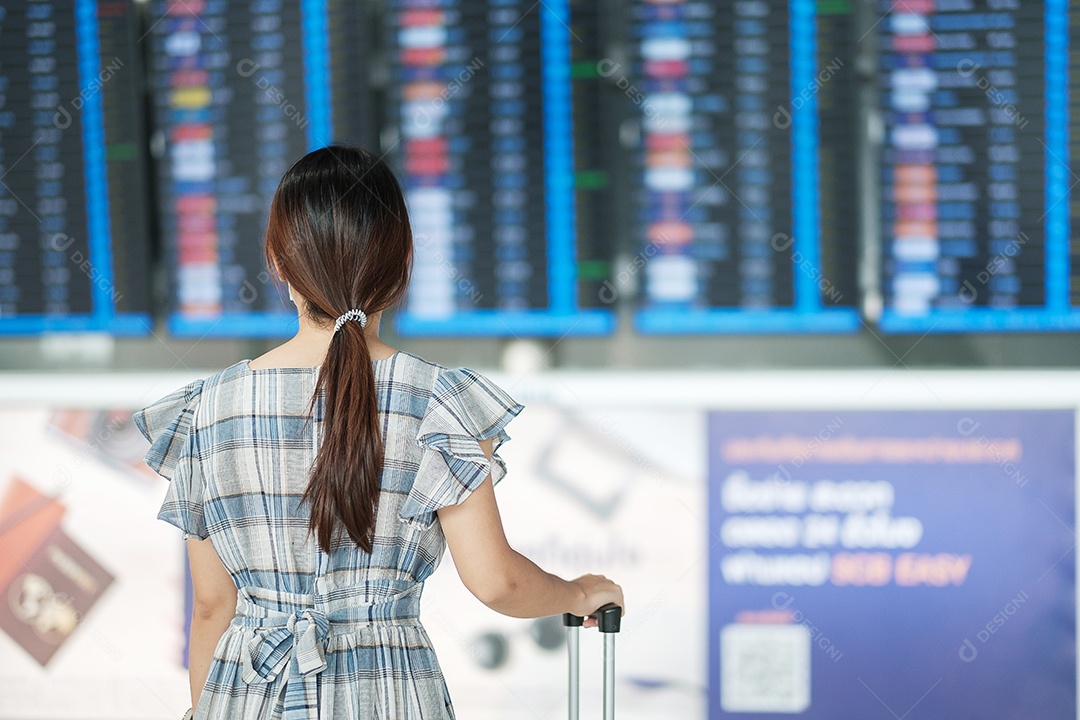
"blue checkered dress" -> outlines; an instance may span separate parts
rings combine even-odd
[[[209,538],[238,588],[236,616],[216,647],[209,677],[194,713],[196,720],[319,719],[324,720],[454,718],[450,697],[431,643],[418,618],[422,583],[438,566],[446,544],[434,511],[462,500],[490,474],[497,482],[506,471],[500,458],[489,464],[477,441],[492,437],[497,448],[507,437],[504,427],[523,408],[489,380],[467,369],[446,369],[403,351],[372,363],[386,446],[373,554],[362,552],[343,533],[328,555],[309,534],[307,506],[299,506],[323,427],[321,398],[310,420],[307,412],[319,368],[251,369],[244,360],[207,379],[196,381],[136,413],[135,422],[152,444],[145,461],[170,482],[158,517],[182,529],[185,537]]]

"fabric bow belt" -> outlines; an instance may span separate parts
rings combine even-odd
[[[306,675],[321,672],[326,666],[323,648],[323,642],[329,631],[329,620],[323,611],[308,608],[299,615],[291,614],[276,618],[266,618],[247,641],[243,655],[243,680],[249,684],[273,681],[292,658],[296,658],[298,675]]]
[[[251,594],[271,594],[263,589],[241,589],[237,595],[237,608],[234,623],[251,629],[242,648],[241,669],[243,681],[248,684],[268,684],[284,674],[284,720],[318,717],[318,698],[317,675],[327,667],[324,652],[325,642],[332,629],[347,631],[374,623],[418,619],[420,591],[423,586],[419,583],[406,591],[374,604],[365,604],[340,600],[330,603],[316,603],[314,596],[290,595],[284,604],[280,595],[270,599],[252,599]],[[296,611],[290,612],[271,608],[266,605],[294,605]]]

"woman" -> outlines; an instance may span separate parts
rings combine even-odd
[[[324,720],[454,718],[444,678],[418,614],[422,583],[436,568],[447,545],[465,587],[492,610],[524,619],[569,612],[584,616],[608,602],[623,603],[621,588],[602,576],[586,575],[570,582],[545,572],[507,545],[492,487],[506,472],[496,450],[508,438],[504,427],[523,408],[485,377],[465,369],[448,369],[385,345],[378,336],[382,311],[398,303],[408,288],[413,239],[401,188],[389,168],[369,152],[332,146],[308,153],[285,174],[273,198],[266,238],[267,262],[286,283],[300,318],[296,336],[254,360],[246,360],[177,391],[136,414],[135,421],[151,443],[146,462],[171,482],[158,517],[184,530],[195,587],[190,649],[191,698],[195,719],[318,718]]]

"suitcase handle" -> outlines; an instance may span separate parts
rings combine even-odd
[[[604,633],[619,633],[621,628],[622,607],[610,602],[588,616],[597,618],[599,632]],[[586,618],[569,613],[563,613],[563,624],[567,627],[582,627]]]
[[[606,604],[588,617],[596,617],[599,631],[605,634],[603,662],[604,668],[603,717],[607,720],[614,720],[614,640],[614,634],[619,633],[621,626],[622,608],[615,604]],[[567,629],[567,642],[569,658],[569,720],[579,720],[580,686],[579,635],[585,618],[569,613],[564,613],[563,622]]]

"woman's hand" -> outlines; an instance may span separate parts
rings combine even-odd
[[[582,576],[570,582],[580,590],[581,598],[569,612],[586,618],[584,627],[593,627],[597,626],[597,620],[588,616],[603,606],[609,604],[616,604],[622,608],[622,614],[625,615],[625,604],[622,588],[616,583],[604,576],[591,574]]]

